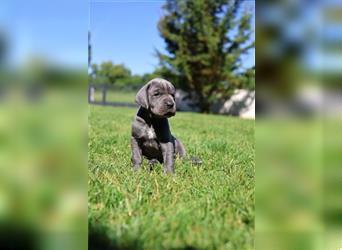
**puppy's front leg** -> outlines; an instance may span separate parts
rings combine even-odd
[[[163,158],[163,163],[164,173],[174,173],[174,146],[172,142],[168,142],[166,143],[161,143],[161,147]]]
[[[142,161],[142,153],[137,141],[137,139],[132,136],[131,139],[132,157],[133,168],[134,170],[138,170],[140,168]]]

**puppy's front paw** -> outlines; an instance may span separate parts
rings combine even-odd
[[[172,167],[164,167],[164,174],[174,174],[174,168]]]
[[[137,171],[142,167],[139,165],[133,165],[132,169],[134,170],[132,171]]]

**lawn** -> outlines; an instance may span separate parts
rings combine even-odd
[[[254,235],[254,177],[255,173],[254,152],[254,121],[246,120],[230,117],[179,112],[176,116],[170,119],[172,133],[182,140],[189,154],[200,157],[203,161],[202,166],[192,166],[189,161],[176,160],[175,175],[169,176],[163,174],[161,164],[152,171],[148,171],[146,159],[142,171],[132,172],[130,162],[130,140],[131,122],[136,112],[135,108],[121,108],[90,106],[89,127],[89,152],[88,156],[89,166],[88,194],[89,240],[89,249],[253,249]]]

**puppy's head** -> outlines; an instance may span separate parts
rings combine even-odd
[[[175,96],[175,89],[173,85],[169,81],[159,78],[155,78],[143,86],[138,92],[136,96],[136,103],[143,107],[143,108],[147,109],[154,115],[161,118],[164,117],[168,118],[175,115],[176,111]]]

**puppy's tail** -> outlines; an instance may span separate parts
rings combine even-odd
[[[191,162],[192,165],[196,165],[197,166],[202,165],[203,162],[202,159],[198,158],[200,157],[194,156],[187,156],[183,159],[185,159]]]

